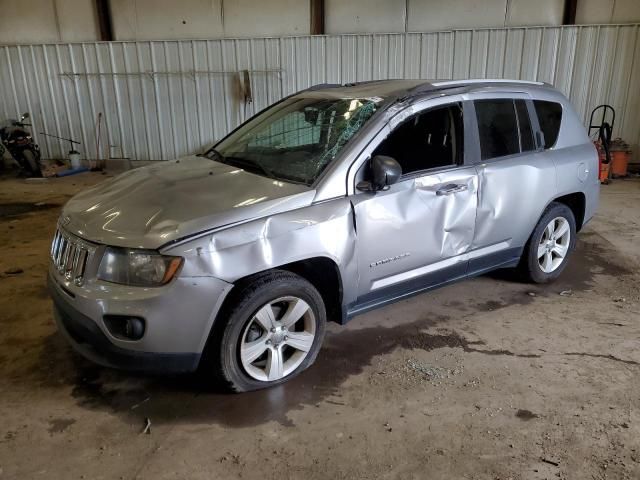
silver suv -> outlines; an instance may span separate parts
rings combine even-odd
[[[280,384],[312,365],[321,346],[327,320],[343,324],[356,315],[405,297],[500,268],[517,268],[526,279],[540,283],[554,280],[562,273],[579,231],[594,214],[599,198],[598,155],[567,98],[545,83],[481,80],[433,82],[395,80],[315,87],[288,97],[254,116],[201,156],[188,157],[131,171],[75,196],[65,205],[52,246],[49,280],[57,325],[79,352],[100,364],[127,369],[185,372],[198,369],[237,392]]]

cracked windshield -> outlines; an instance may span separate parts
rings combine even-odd
[[[363,126],[375,112],[380,99],[354,98],[343,99],[311,98],[303,98],[298,97],[286,100],[263,112],[235,131],[206,153],[208,158],[272,178],[284,181],[311,185],[328,165],[335,159],[345,145]]]

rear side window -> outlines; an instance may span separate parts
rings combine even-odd
[[[557,140],[560,128],[562,116],[562,107],[559,103],[539,100],[534,100],[534,105],[540,126],[541,129],[544,136],[545,146],[544,144],[545,149],[553,148]]]
[[[479,131],[482,160],[520,153],[520,147],[517,117],[513,99],[489,99],[475,101],[475,107]]]

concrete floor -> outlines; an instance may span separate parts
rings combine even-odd
[[[482,277],[413,298],[360,317],[346,327],[332,326],[316,365],[289,384],[271,390],[240,395],[214,395],[190,378],[147,378],[96,367],[76,356],[56,333],[45,283],[49,244],[61,203],[83,187],[104,178],[90,174],[34,184],[12,179],[0,181],[0,467],[0,478],[131,479],[296,478],[640,479],[640,273],[640,180],[620,180],[602,188],[602,205],[596,219],[583,231],[570,265],[556,284],[542,287],[517,283],[503,273]],[[151,422],[150,434],[141,434],[147,417]],[[13,268],[24,270],[19,274],[1,273]]]

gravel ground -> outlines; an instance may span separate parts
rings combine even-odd
[[[105,178],[95,173],[33,183],[7,178],[0,180],[0,473],[0,478],[131,479],[217,478],[274,479],[366,478],[493,479],[640,479],[640,273],[640,180],[620,180],[602,189],[601,211],[582,233],[568,269],[554,285],[534,286],[516,282],[508,273],[500,272],[420,295],[354,319],[345,328],[332,324],[316,365],[289,384],[270,390],[239,395],[218,395],[192,377],[144,377],[96,367],[73,354],[55,329],[45,282],[49,244],[61,206],[74,192]]]

